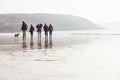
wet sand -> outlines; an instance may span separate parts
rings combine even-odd
[[[36,33],[32,42],[29,36],[29,33],[27,34],[28,36],[25,42],[24,40],[23,42],[21,34],[18,38],[19,39],[14,39],[13,34],[14,33],[4,34],[0,34],[0,80],[57,80],[107,80],[119,80],[120,71],[119,67],[120,65],[119,60],[120,54],[119,46],[120,48],[120,35],[114,35],[103,33],[105,34],[97,33],[84,33],[78,32],[80,33],[68,32],[54,32],[54,37],[53,35],[52,40],[48,39],[47,43],[43,35],[40,42],[39,41]],[[37,43],[41,43],[41,48],[40,45],[40,44]]]

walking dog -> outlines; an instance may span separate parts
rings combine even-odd
[[[14,37],[18,37],[19,35],[19,33],[15,33],[14,36]]]

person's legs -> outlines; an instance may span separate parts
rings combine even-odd
[[[23,29],[23,40],[25,37],[25,31]]]
[[[49,32],[45,31],[45,40],[48,39],[48,33]]]
[[[45,30],[45,32],[45,37],[47,34]]]
[[[26,38],[26,31],[24,31],[24,38]]]
[[[23,34],[22,38],[24,38],[24,32],[23,30]]]
[[[48,38],[48,32],[46,30],[46,35]]]
[[[50,35],[52,38],[52,31],[50,31]]]
[[[41,31],[38,31],[38,38],[41,38]]]
[[[40,39],[41,37],[41,31],[39,32],[40,34]]]
[[[26,39],[26,32],[27,31],[23,30],[23,39]]]
[[[52,31],[49,31],[49,37],[52,37]]]
[[[39,37],[39,31],[38,33],[38,39]]]

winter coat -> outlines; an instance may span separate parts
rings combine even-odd
[[[49,31],[53,31],[53,27],[50,25],[48,29]]]
[[[27,30],[27,26],[28,27],[26,23],[22,23],[22,27],[21,30]]]
[[[41,31],[42,28],[42,24],[36,26],[37,30],[37,32]]]
[[[45,32],[48,32],[48,26],[46,25],[43,27]]]
[[[32,26],[31,25],[30,30],[29,32],[33,32],[34,31],[34,27]]]

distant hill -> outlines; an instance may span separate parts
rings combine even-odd
[[[31,23],[32,24],[35,26],[38,24],[42,23],[43,24],[45,23],[49,25],[50,23],[54,26],[54,30],[60,30],[58,31],[63,30],[89,30],[102,29],[102,28],[88,20],[84,18],[80,17],[72,16],[73,15],[68,15],[52,14],[0,14],[0,32],[19,32],[21,28],[22,21],[25,21],[28,25],[29,27]]]

